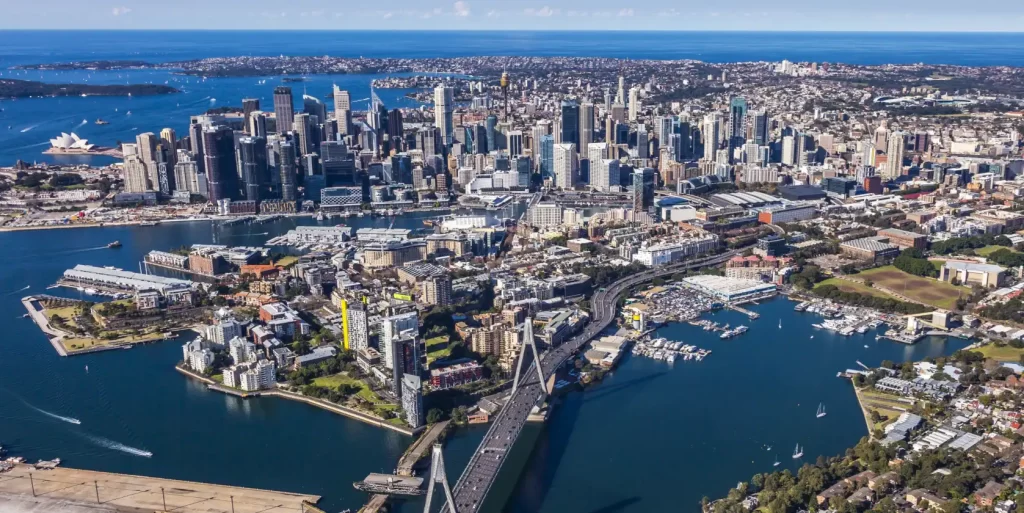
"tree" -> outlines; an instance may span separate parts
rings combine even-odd
[[[433,424],[441,421],[444,419],[444,415],[443,411],[437,408],[432,408],[427,412],[426,417],[426,422],[429,424]]]

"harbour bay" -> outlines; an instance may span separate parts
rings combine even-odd
[[[0,301],[10,320],[0,352],[2,442],[14,452],[34,459],[60,456],[72,467],[320,494],[328,511],[358,506],[364,497],[350,485],[370,472],[390,471],[411,439],[308,406],[274,398],[245,400],[214,393],[174,371],[181,344],[171,341],[85,356],[59,358],[30,319],[22,319],[21,296],[40,292],[75,263],[135,268],[146,251],[202,242],[256,245],[297,225],[316,223],[311,218],[291,218],[268,224],[222,227],[208,221],[169,223],[157,226],[30,231],[0,234],[12,252],[0,280],[6,287]],[[776,454],[788,469],[799,465],[788,456],[796,442],[806,447],[805,460],[840,453],[867,432],[850,384],[834,375],[859,361],[869,365],[949,354],[967,343],[959,340],[926,340],[912,347],[874,339],[873,332],[846,338],[810,326],[821,318],[792,310],[793,302],[777,299],[749,307],[762,315],[756,322],[729,310],[708,315],[712,320],[752,326],[748,333],[727,341],[685,323],[662,326],[657,335],[714,350],[705,361],[668,363],[630,356],[602,382],[565,397],[540,432],[521,477],[501,483],[512,497],[506,511],[590,511],[617,504],[615,512],[667,508],[696,509],[701,496],[716,496],[753,473],[771,470]],[[449,476],[458,476],[483,434],[480,428],[458,431],[445,445]],[[388,225],[388,218],[352,218],[345,222],[355,227]],[[395,227],[418,227],[427,213],[399,217]],[[82,421],[77,426],[42,414],[31,407]],[[814,411],[819,401],[827,404],[829,416],[815,420]],[[122,240],[125,246],[117,251],[104,248],[110,240]],[[153,453],[149,458],[131,453],[132,448]],[[583,485],[592,491],[583,498],[576,491]],[[419,510],[412,501],[398,511]]]

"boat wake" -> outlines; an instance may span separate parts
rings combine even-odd
[[[103,437],[88,435],[88,439],[97,445],[105,448],[122,452],[141,457],[149,458],[153,456],[152,452],[137,448],[125,445],[120,443]]]
[[[8,293],[5,295],[11,295],[28,290],[31,286],[30,285],[26,285],[26,286],[20,289]]]
[[[30,131],[40,125],[38,125],[37,123],[37,125],[33,125],[20,130],[21,133],[25,133]]]
[[[72,424],[78,425],[82,424],[80,420],[72,417],[68,417],[56,414],[36,407],[24,401],[23,401],[28,407],[42,414],[58,420]]]
[[[83,120],[76,125],[73,129],[76,129],[85,125],[89,122],[88,121],[83,119]]]

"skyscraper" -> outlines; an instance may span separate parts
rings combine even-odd
[[[288,201],[293,201],[297,200],[296,182],[297,174],[297,157],[293,143],[289,141],[283,141],[278,144],[277,164],[281,193],[281,199]]]
[[[349,91],[342,90],[335,85],[333,94],[334,104],[334,114],[335,118],[338,122],[338,133],[341,135],[348,135],[350,132],[351,120],[351,101]]]
[[[651,168],[636,169],[632,176],[632,199],[634,215],[639,212],[644,211],[654,205],[655,177],[655,170]]]
[[[580,106],[574,101],[570,100],[562,101],[561,108],[561,144],[572,144],[575,148],[580,142]]]
[[[887,148],[886,173],[886,178],[894,178],[902,175],[902,169],[905,152],[905,133],[901,131],[894,131],[889,137]]]
[[[312,120],[310,114],[304,112],[294,115],[293,124],[293,130],[298,134],[299,148],[303,155],[308,154],[313,152],[317,143],[314,137]]]
[[[574,188],[578,173],[579,164],[577,155],[575,145],[571,143],[562,143],[554,146],[554,164],[555,186],[566,190]]]
[[[580,119],[579,123],[580,137],[579,147],[581,151],[587,149],[594,140],[594,134],[595,112],[594,104],[590,102],[584,102],[580,108]]]
[[[484,153],[498,149],[497,145],[496,128],[498,121],[497,116],[493,115],[486,116],[485,127],[486,147]]]
[[[242,167],[243,190],[245,199],[252,201],[261,201],[261,189],[268,180],[267,154],[266,139],[259,137],[242,137],[238,142],[239,161]]]
[[[176,159],[176,163],[174,167],[176,190],[188,192],[191,194],[201,194],[198,181],[198,167],[191,153],[186,150],[177,150]]]
[[[263,111],[257,110],[250,113],[248,123],[247,134],[254,136],[267,138],[267,116]]]
[[[741,97],[733,97],[730,102],[729,124],[727,132],[730,150],[743,145],[746,138],[745,123],[747,111],[747,103],[745,99]]]
[[[796,148],[795,137],[791,135],[783,136],[781,161],[783,165],[791,166],[795,164],[796,160]]]
[[[640,90],[638,86],[630,87],[629,94],[629,99],[628,108],[629,120],[634,123],[637,119],[641,109],[640,96],[639,98]]]
[[[343,142],[335,141],[325,141],[320,144],[319,151],[326,187],[361,185],[357,181],[354,157]]]
[[[273,97],[277,134],[284,134],[292,128],[292,123],[294,119],[294,107],[291,87],[279,86],[274,89]]]
[[[435,124],[438,128],[440,132],[440,140],[445,148],[450,147],[454,140],[454,125],[453,121],[454,101],[453,97],[454,93],[453,88],[442,85],[438,85],[434,90],[434,104]]]
[[[765,110],[754,111],[752,122],[753,142],[760,146],[764,146],[768,144],[770,140],[770,118]]]
[[[208,184],[208,192],[209,200],[214,203],[223,199],[239,199],[238,174],[234,149],[234,139],[232,130],[226,126],[207,127],[203,131],[203,150],[205,161],[205,167]]]
[[[507,142],[508,154],[513,157],[522,155],[524,150],[524,141],[523,132],[519,130],[508,131],[507,138]]]
[[[595,160],[591,159],[590,185],[593,189],[603,192],[609,192],[612,185],[618,186],[620,181],[619,172],[620,161],[616,159],[607,159]]]
[[[250,135],[259,135],[251,133],[251,126],[250,121],[252,113],[260,110],[260,106],[259,99],[251,98],[245,98],[242,100],[243,116],[243,130]]]
[[[542,179],[550,178],[554,176],[554,137],[551,135],[543,135],[540,140],[539,163],[540,172]]]
[[[721,138],[720,128],[721,122],[721,116],[717,113],[713,113],[705,116],[703,122],[704,148],[704,159],[708,161],[714,161],[716,157],[716,153],[719,147],[719,142]]]
[[[316,117],[316,123],[319,124],[327,120],[327,108],[323,101],[314,96],[303,94],[303,112]]]

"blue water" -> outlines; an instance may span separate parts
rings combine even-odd
[[[214,106],[239,105],[242,97],[261,98],[264,109],[271,110],[270,97],[274,86],[281,85],[280,77],[201,79],[177,76],[164,71],[62,72],[15,71],[6,69],[14,65],[92,60],[136,60],[163,62],[221,56],[260,55],[313,55],[426,58],[433,57],[519,55],[552,56],[592,56],[638,59],[694,59],[712,62],[761,61],[820,61],[870,64],[923,62],[981,66],[1024,65],[1024,33],[851,33],[723,32],[588,32],[528,31],[517,32],[371,31],[0,31],[0,77],[59,82],[169,84],[185,91],[181,94],[144,98],[50,98],[0,102],[0,166],[19,160],[106,165],[112,158],[53,157],[41,155],[51,137],[70,130],[98,145],[110,146],[133,139],[137,133],[171,127],[183,136],[189,117]],[[326,97],[334,84],[351,91],[353,100],[368,98],[371,75],[312,76],[307,83],[292,83],[297,104],[304,88],[311,95]],[[388,107],[413,107],[402,89],[378,92]],[[107,126],[93,125],[96,117],[111,121]],[[356,102],[356,110],[366,105]]]

